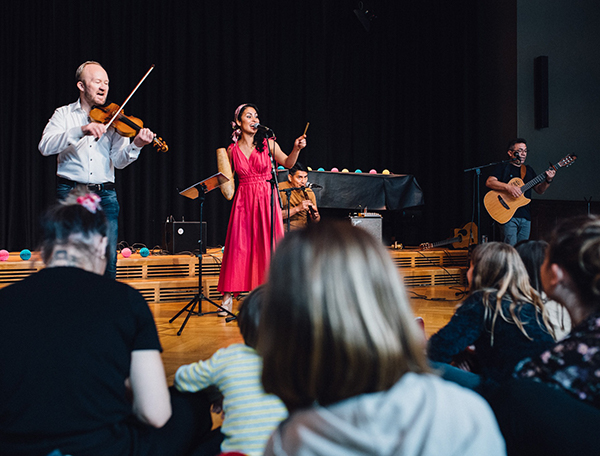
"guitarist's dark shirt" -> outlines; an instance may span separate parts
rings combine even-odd
[[[501,163],[495,167],[491,175],[495,177],[501,182],[508,183],[511,179],[516,177],[521,178],[521,171],[520,166],[515,166],[510,163]],[[530,203],[517,209],[513,217],[523,218],[531,221]],[[522,182],[526,183],[536,177],[536,173],[530,165],[526,165],[526,175]],[[525,197],[530,199],[532,190],[530,189],[524,193]]]

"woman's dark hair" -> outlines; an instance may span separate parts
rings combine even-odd
[[[548,245],[548,242],[541,240],[524,240],[526,241],[521,241],[515,245],[515,248],[519,254],[527,270],[531,285],[540,295],[542,291],[542,286],[540,272],[541,266],[543,263]]]
[[[259,129],[256,132],[254,136],[254,145],[257,151],[262,152],[264,151],[264,141],[267,136],[267,132]],[[249,103],[249,104],[244,105],[242,109],[241,108],[237,117],[237,120],[241,121],[242,116],[245,111],[248,107],[252,107],[258,114],[259,112],[257,106],[253,104]]]
[[[104,212],[99,208],[94,213],[83,205],[77,202],[78,198],[88,194],[87,190],[81,186],[74,189],[65,200],[49,208],[41,217],[42,238],[40,244],[41,258],[46,264],[50,259],[55,246],[73,243],[70,239],[72,235],[81,235],[77,242],[85,248],[90,248],[85,244],[85,240],[96,234],[107,236],[107,222]]]
[[[600,217],[593,216],[580,216],[566,219],[559,223],[553,232],[549,245],[547,255],[549,263],[558,264],[568,273],[582,302],[586,305],[596,308],[600,307]]]
[[[260,315],[264,294],[264,284],[257,287],[242,301],[237,318],[239,328],[245,343],[247,345],[253,348],[257,348],[258,338],[258,330],[260,319]]]

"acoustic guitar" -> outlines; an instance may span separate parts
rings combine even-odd
[[[454,233],[455,237],[441,241],[430,243],[422,243],[420,246],[422,250],[425,250],[451,244],[456,249],[467,248],[473,244],[477,244],[478,234],[476,223],[470,222],[460,229],[454,229]]]
[[[524,196],[525,192],[542,182],[547,178],[545,172],[540,174],[525,184],[520,178],[513,178],[507,184],[521,187],[522,194],[516,198],[507,193],[494,190],[490,190],[484,197],[484,205],[487,211],[492,218],[499,223],[504,224],[511,219],[518,208],[526,205],[532,200]],[[576,155],[570,154],[563,158],[556,164],[550,167],[556,170],[562,167],[568,167],[577,159]]]

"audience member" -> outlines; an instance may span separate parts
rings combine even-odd
[[[280,397],[290,411],[290,417],[279,426],[269,440],[265,454],[340,455],[388,454],[425,455],[505,455],[505,446],[488,405],[475,393],[431,374],[424,353],[423,341],[397,270],[385,248],[367,232],[350,224],[321,222],[287,234],[278,246],[271,263],[264,308],[261,317],[258,351],[264,358],[262,380],[265,390]]]
[[[223,452],[238,451],[250,456],[262,455],[268,438],[279,423],[288,415],[282,402],[275,396],[265,394],[260,381],[262,361],[255,350],[258,337],[258,328],[263,297],[263,286],[259,286],[252,291],[242,303],[237,319],[245,344],[234,344],[219,350],[208,361],[201,361],[180,367],[176,373],[174,385],[180,391],[195,392],[214,385],[223,394],[222,409],[224,413],[224,419],[214,453],[211,449],[208,441],[202,455],[219,454],[218,442]]]
[[[526,269],[515,249],[506,243],[492,242],[479,245],[474,249],[470,267],[467,274],[471,293],[457,310],[449,323],[429,339],[427,352],[430,359],[435,362],[449,363],[472,344],[475,348],[475,360],[483,379],[498,382],[510,377],[516,364],[525,357],[540,353],[554,343],[552,327],[549,323],[546,311],[539,295],[530,285]]]
[[[523,361],[517,366],[515,377],[486,396],[493,408],[506,440],[509,455],[526,456],[533,454],[556,455],[597,455],[600,447],[600,434],[597,429],[600,416],[600,218],[584,216],[564,221],[555,230],[547,250],[540,276],[543,287],[550,298],[565,306],[569,313],[573,327],[570,333],[553,347],[539,355]]]
[[[210,430],[211,422],[208,403],[202,395],[170,395],[160,354],[161,347],[152,314],[141,294],[127,285],[102,276],[106,267],[108,243],[107,223],[98,196],[78,186],[63,202],[49,209],[42,219],[43,238],[40,249],[45,268],[14,284],[0,290],[0,433],[0,455],[46,455],[54,451],[81,456],[124,455],[184,455]]]
[[[541,240],[527,240],[516,243],[515,247],[520,256],[523,261],[528,273],[532,287],[539,293],[541,297],[548,314],[549,321],[554,326],[556,340],[560,340],[566,336],[570,331],[571,327],[571,322],[567,310],[561,305],[555,301],[549,299],[543,290],[540,271],[544,260],[548,242]]]
[[[524,361],[517,367],[517,376],[524,378],[530,378],[553,385],[566,391],[573,396],[600,409],[600,219],[596,217],[580,217],[565,221],[556,228],[541,269],[541,277],[544,289],[550,298],[556,300],[568,310],[573,327],[569,335],[557,344],[540,355]]]

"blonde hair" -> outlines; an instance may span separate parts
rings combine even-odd
[[[86,61],[79,66],[76,71],[75,78],[76,76],[76,82],[82,81],[81,76],[86,66],[92,64],[97,65],[103,68],[101,64],[95,61]]]
[[[507,244],[498,242],[490,242],[478,246],[474,249],[471,261],[473,268],[472,281],[470,285],[471,293],[478,292],[482,293],[482,301],[485,308],[484,321],[490,326],[491,342],[493,346],[495,324],[498,316],[508,323],[515,324],[526,337],[531,339],[527,333],[525,325],[520,318],[520,312],[524,304],[531,303],[536,309],[536,322],[540,324],[538,316],[542,317],[543,325],[550,334],[555,337],[553,326],[549,322],[547,311],[539,294],[531,285],[528,273],[524,264],[515,248]],[[502,304],[503,299],[510,301],[508,315],[503,311]],[[493,297],[495,302],[491,303]]]
[[[258,349],[264,360],[262,381],[266,392],[278,395],[290,410],[307,406],[315,402],[326,405],[360,394],[390,389],[406,372],[428,372],[422,341],[399,274],[388,253],[378,241],[365,231],[345,223],[324,222],[286,235],[277,248],[271,264],[259,334]]]

